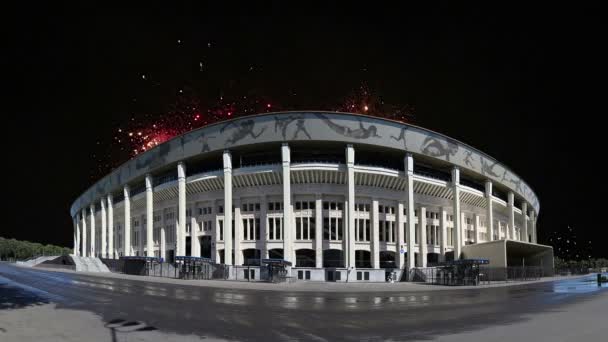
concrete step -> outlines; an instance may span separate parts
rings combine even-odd
[[[110,272],[106,265],[98,258],[90,257],[72,256],[72,260],[73,260],[76,266],[76,271],[93,272]]]

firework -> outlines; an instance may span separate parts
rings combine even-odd
[[[165,113],[156,115],[140,115],[131,117],[126,123],[116,128],[109,151],[92,155],[97,161],[98,167],[92,176],[102,175],[129,159],[184,133],[215,123],[235,118],[267,112],[302,109],[281,105],[267,97],[250,95],[236,96],[221,95],[210,105],[203,105],[199,98],[188,90],[181,90],[174,103]],[[366,86],[361,85],[337,105],[324,108],[315,108],[319,110],[337,111],[357,113],[381,117],[406,122],[411,122],[413,117],[413,108],[409,106],[400,107],[386,104],[383,100]]]

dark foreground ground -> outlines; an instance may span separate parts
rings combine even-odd
[[[534,314],[567,313],[570,307],[581,303],[607,299],[606,287],[599,289],[590,278],[564,280],[553,282],[493,288],[436,291],[394,292],[306,292],[243,290],[154,283],[24,268],[0,263],[0,312],[54,304],[53,310],[67,309],[91,312],[100,316],[105,323],[116,322],[116,326],[130,322],[138,322],[136,327],[174,334],[231,340],[315,340],[320,341],[359,340],[430,340],[458,334],[465,334],[483,329],[524,323]],[[4,330],[0,319],[0,342]]]

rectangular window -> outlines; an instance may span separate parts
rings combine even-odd
[[[328,217],[324,217],[323,220],[323,238],[326,240],[330,240],[330,228],[329,219]],[[325,203],[327,203],[326,201]]]
[[[315,208],[315,203],[316,202],[312,201],[310,202],[309,203],[309,209],[314,210]]]
[[[369,279],[369,272],[365,271],[367,272],[364,272],[364,280],[369,281],[370,277]]]
[[[362,274],[362,272],[358,271],[357,274],[357,280],[361,280],[363,279]]]
[[[249,232],[249,236],[250,240],[257,240],[258,238],[258,237],[255,233],[254,219],[252,218],[251,217],[248,221],[249,226],[248,228]]]
[[[329,202],[323,202],[323,209],[325,210],[329,210]]]
[[[260,218],[255,218],[255,238],[256,240],[260,240]]]
[[[269,218],[268,221],[268,228],[269,240],[273,240],[275,239],[274,228],[274,218]]]
[[[310,239],[309,234],[308,225],[309,219],[307,218],[302,218],[302,221],[303,239],[306,240]]]
[[[268,210],[270,211],[274,211],[274,204],[273,202],[269,202],[268,205]]]
[[[296,202],[295,204],[295,208],[296,210],[300,210],[301,208],[301,202]]]
[[[249,232],[247,228],[248,227],[247,223],[247,219],[242,219],[242,226],[243,240],[250,240],[249,236]]]
[[[310,280],[311,278],[311,272],[307,270],[306,272],[305,270],[305,278],[306,280]]]
[[[338,223],[338,240],[343,240],[343,220],[340,218],[337,219]]]
[[[295,221],[296,225],[296,238],[297,240],[301,240],[302,239],[301,230],[301,219],[303,218],[297,217]]]

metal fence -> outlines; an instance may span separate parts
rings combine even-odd
[[[415,268],[410,270],[409,275],[409,279],[414,282],[422,282],[435,285],[459,286],[470,285],[479,285],[479,275],[475,272],[452,272],[446,268],[438,267],[430,267],[428,268]]]
[[[526,281],[537,280],[544,276],[542,267],[534,266],[515,266],[511,267],[480,267],[480,283],[486,283],[502,281],[506,282],[513,281]]]
[[[460,272],[452,272],[448,269],[439,267],[416,268],[409,270],[409,279],[414,282],[422,282],[430,284],[439,285],[457,286],[487,284],[494,282],[503,282],[526,281],[539,280],[543,275],[543,269],[540,267],[528,266],[530,267],[492,267],[482,266],[477,270],[473,269]]]

